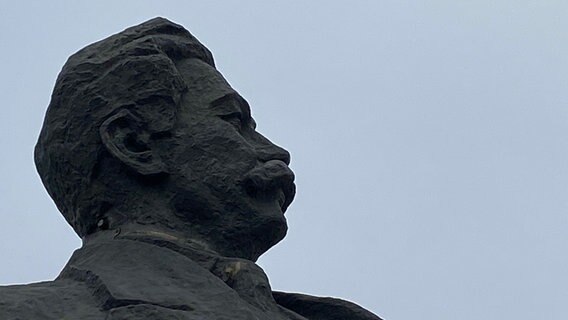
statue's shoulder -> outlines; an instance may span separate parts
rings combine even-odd
[[[337,320],[341,319],[360,320],[382,320],[379,317],[367,310],[351,302],[340,299],[328,297],[319,297],[295,293],[290,293],[274,291],[273,294],[274,298],[278,304],[285,308],[295,312],[310,320]]]
[[[73,281],[61,280],[56,280],[23,285],[18,285],[0,286],[0,319],[5,320],[28,319],[104,319],[98,310],[92,296],[84,285]]]

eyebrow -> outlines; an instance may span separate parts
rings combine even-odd
[[[241,95],[236,92],[231,92],[211,102],[210,104],[212,107],[216,107],[222,105],[227,102],[236,102],[236,103],[241,110],[242,113],[249,119],[251,118],[251,114],[250,107],[248,103]]]

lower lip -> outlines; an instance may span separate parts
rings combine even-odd
[[[278,189],[278,194],[277,196],[279,207],[282,208],[286,200],[286,198],[284,192],[280,189],[279,191]]]

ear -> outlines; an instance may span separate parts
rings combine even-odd
[[[104,121],[99,130],[102,141],[107,150],[117,159],[140,174],[145,176],[162,174],[167,172],[164,164],[159,157],[154,153],[149,144],[150,134],[143,127],[142,121],[137,117],[127,110],[123,109]]]

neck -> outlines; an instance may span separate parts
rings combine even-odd
[[[83,245],[103,242],[115,239],[119,239],[140,240],[160,246],[165,243],[169,243],[181,247],[188,248],[217,256],[245,259],[255,262],[258,257],[251,256],[242,250],[243,246],[236,246],[232,241],[214,241],[201,235],[203,233],[188,231],[181,232],[168,227],[155,224],[141,224],[133,222],[120,225],[111,229],[101,230],[87,236],[83,237]]]
[[[94,233],[83,238],[83,245],[94,243],[102,242],[114,239],[127,239],[134,240],[143,239],[148,242],[167,242],[184,247],[191,247],[198,250],[210,252],[213,254],[221,255],[212,246],[198,237],[192,237],[174,230],[154,225],[145,225],[134,223],[129,223],[113,229],[105,230],[101,230]]]
[[[100,239],[111,238],[117,233],[124,235],[128,234],[130,238],[134,238],[138,235],[146,238],[151,237],[181,244],[191,243],[205,250],[214,252],[221,256],[238,258],[256,261],[260,255],[268,249],[265,245],[269,240],[265,238],[270,236],[273,232],[268,227],[244,226],[236,227],[232,221],[227,221],[213,214],[208,215],[204,214],[194,217],[188,214],[184,214],[185,220],[166,204],[151,202],[136,206],[126,200],[123,205],[115,207],[105,213],[105,219],[101,220],[99,229],[82,240],[84,244]],[[198,218],[205,215],[209,218]],[[187,217],[193,218],[187,221]]]

